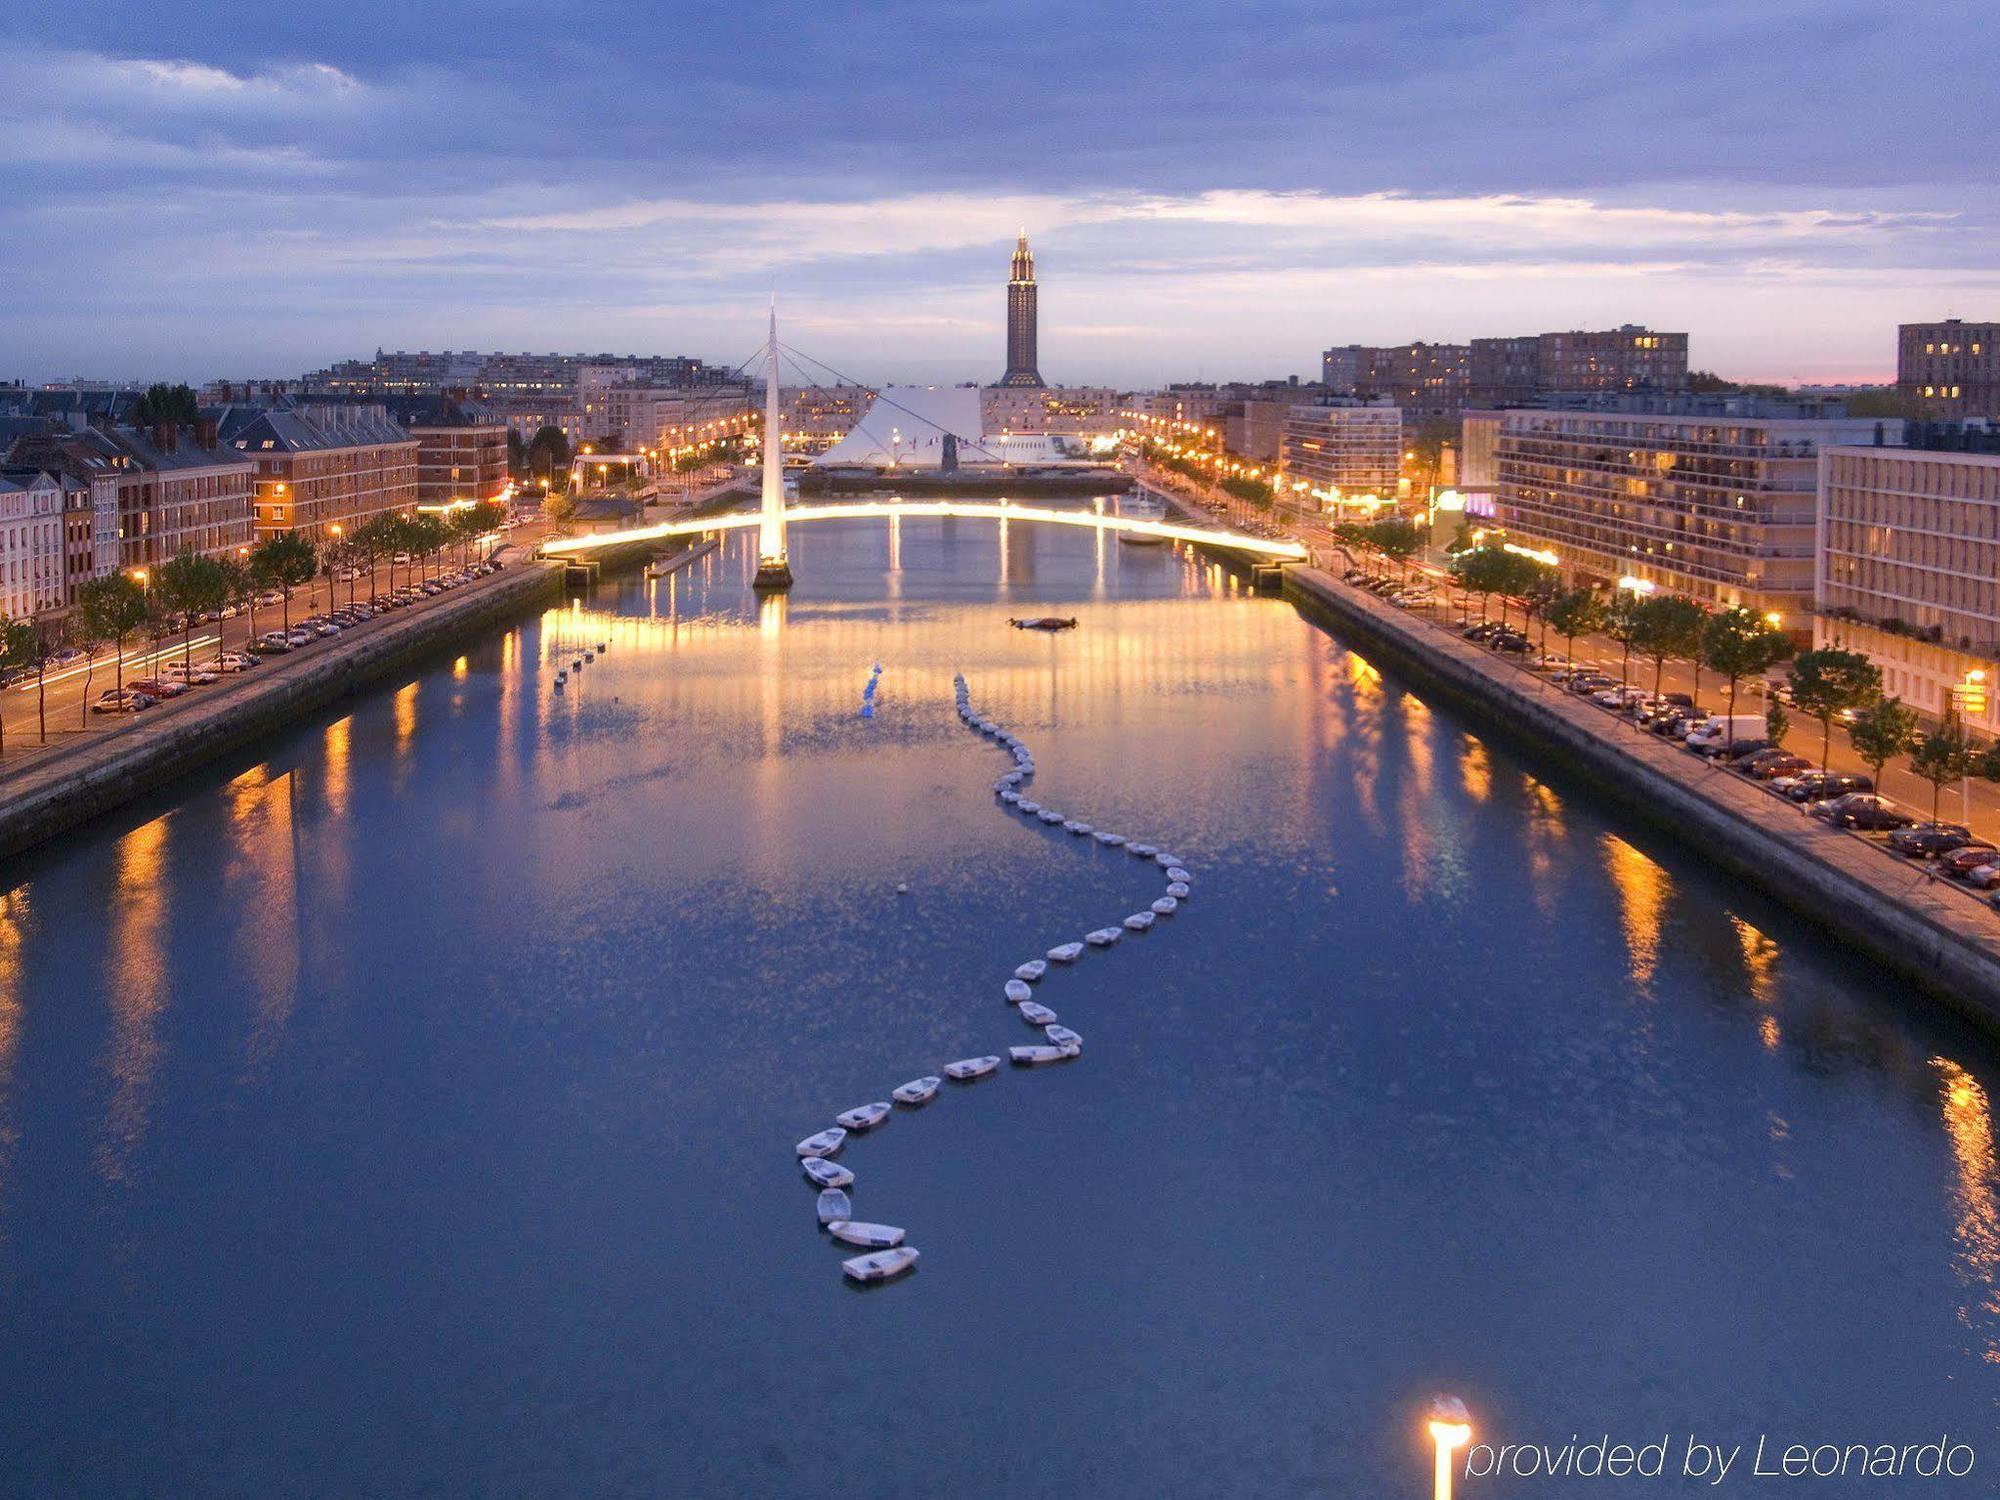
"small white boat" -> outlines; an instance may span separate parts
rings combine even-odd
[[[1065,820],[1063,825],[1066,831],[1076,836],[1086,836],[1095,831],[1089,823],[1073,819]]]
[[[883,1282],[905,1273],[917,1265],[920,1253],[915,1249],[907,1246],[852,1258],[842,1261],[842,1271],[850,1280],[864,1284]]]
[[[1001,779],[1008,786],[1018,786],[1025,778],[1021,772],[1017,770],[1005,774]]]
[[[1034,1001],[1027,1001],[1020,1004],[1019,1013],[1026,1023],[1036,1026],[1045,1026],[1058,1021],[1057,1013],[1046,1006]]]
[[[1044,1028],[1044,1033],[1051,1044],[1063,1048],[1074,1048],[1081,1051],[1083,1038],[1071,1028],[1057,1024],[1051,1024]]]
[[[852,1216],[852,1203],[848,1194],[840,1188],[827,1188],[818,1193],[817,1213],[820,1224],[825,1225],[838,1221],[850,1220]]]
[[[1170,882],[1192,885],[1193,878],[1189,871],[1182,867],[1176,866],[1168,868],[1165,872]]]
[[[1047,961],[1038,959],[1029,961],[1018,966],[1014,972],[1016,978],[1031,983],[1039,981],[1047,972]]]
[[[1122,845],[1127,841],[1123,835],[1102,831],[1098,831],[1093,835],[1099,843],[1108,847],[1117,847]]]
[[[1047,957],[1050,961],[1061,963],[1071,963],[1081,956],[1084,950],[1084,944],[1076,942],[1068,942],[1048,950]]]
[[[1187,900],[1191,894],[1190,886],[1183,882],[1172,882],[1166,888],[1166,896],[1180,900]]]
[[[1150,903],[1152,912],[1161,916],[1170,915],[1177,911],[1179,903],[1176,897],[1164,896]]]
[[[1155,914],[1150,910],[1130,914],[1124,919],[1122,924],[1128,931],[1141,932],[1149,930],[1157,919]]]
[[[846,1187],[854,1182],[854,1174],[849,1168],[818,1156],[803,1158],[802,1166],[808,1179],[823,1189]]]
[[[820,1131],[800,1141],[795,1148],[801,1158],[830,1156],[838,1152],[844,1144],[847,1133],[844,1128],[835,1127]]]
[[[1159,852],[1154,855],[1155,862],[1163,869],[1179,867],[1181,863],[1177,856],[1164,852]]]
[[[988,1076],[997,1069],[1000,1059],[996,1056],[989,1055],[958,1060],[948,1064],[942,1070],[946,1077],[955,1081],[970,1081]]]
[[[999,799],[1008,806],[1018,805],[1021,799],[1020,794],[1009,788],[999,792]]]
[[[1085,942],[1093,946],[1108,947],[1118,942],[1123,935],[1118,927],[1108,927],[1095,930],[1085,935]]]
[[[935,1095],[942,1081],[936,1075],[928,1075],[903,1084],[892,1090],[891,1097],[897,1103],[912,1107],[920,1106],[929,1102]]]
[[[1039,802],[1029,799],[1022,799],[1015,804],[1020,811],[1031,815],[1039,813],[1041,809]]]
[[[1009,1056],[1016,1065],[1035,1066],[1050,1064],[1070,1059],[1079,1054],[1058,1046],[1045,1045],[1022,1045],[1009,1047]]]
[[[876,1101],[846,1111],[836,1116],[836,1124],[846,1131],[866,1131],[882,1123],[890,1114],[890,1104],[885,1101]]]
[[[900,1245],[905,1237],[905,1231],[899,1227],[848,1219],[832,1222],[827,1225],[830,1236],[844,1243],[868,1250],[888,1250]]]
[[[1008,1003],[1017,1004],[1030,1000],[1033,992],[1028,983],[1019,979],[1010,979],[1005,984],[1003,993]]]
[[[1045,824],[1059,824],[1065,821],[1063,814],[1053,809],[1043,808],[1037,815]]]
[[[1127,845],[1127,851],[1136,857],[1150,859],[1158,852],[1156,846],[1144,843],[1132,843]]]

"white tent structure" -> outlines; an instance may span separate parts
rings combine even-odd
[[[815,466],[919,470],[938,470],[945,456],[945,434],[955,437],[960,468],[1060,464],[1074,458],[1061,439],[1044,434],[995,434],[983,432],[981,391],[973,386],[891,386],[880,389],[867,412],[849,433],[815,460]]]

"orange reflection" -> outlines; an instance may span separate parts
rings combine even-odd
[[[246,1052],[253,1068],[268,1059],[281,1041],[294,1009],[302,963],[299,918],[300,863],[297,845],[296,804],[298,779],[292,772],[273,778],[263,766],[230,783],[232,858],[228,871],[232,907],[238,914],[232,935],[252,987],[255,1019]],[[322,870],[322,897],[330,893]],[[348,721],[329,727],[329,736]]]
[[[1959,1065],[1941,1056],[1930,1059],[1940,1079],[1942,1116],[1957,1166],[1955,1237],[1959,1247],[1957,1271],[1973,1297],[1960,1311],[1960,1321],[1982,1341],[1978,1354],[1987,1363],[2000,1365],[2000,1288],[1996,1288],[1996,1271],[2000,1271],[2000,1204],[1996,1204],[1996,1166],[1990,1105],[1982,1085]],[[1983,1334],[1974,1324],[1985,1323]]]
[[[1461,736],[1460,776],[1467,794],[1476,802],[1483,803],[1490,799],[1492,788],[1492,767],[1489,754],[1484,744],[1470,736]]]
[[[1553,910],[1557,895],[1555,848],[1566,836],[1562,801],[1549,787],[1531,779],[1526,779],[1526,845],[1532,893],[1538,907],[1545,911]]]
[[[107,1070],[113,1080],[103,1140],[95,1156],[100,1174],[109,1182],[124,1182],[148,1126],[151,1089],[161,1052],[156,1029],[167,1000],[163,945],[168,913],[164,872],[167,820],[164,816],[138,827],[119,840],[115,854],[115,881],[108,915],[111,1027]]]
[[[12,1154],[19,1136],[9,1093],[19,1044],[22,1013],[20,990],[23,930],[29,915],[29,889],[25,884],[0,895],[0,1196],[11,1181]]]
[[[1606,834],[1602,840],[1607,867],[1621,899],[1631,978],[1641,987],[1648,985],[1656,972],[1666,903],[1671,891],[1671,881],[1663,868],[1633,846],[1614,835]]]
[[[1742,950],[1752,998],[1768,1010],[1760,1021],[1760,1037],[1767,1050],[1775,1050],[1783,1036],[1775,1016],[1767,1013],[1777,1002],[1776,967],[1779,954],[1778,944],[1735,913],[1729,913],[1730,919],[1737,933]]]
[[[324,801],[329,810],[337,816],[344,816],[348,810],[351,784],[352,722],[351,716],[336,721],[328,726],[323,739]]]

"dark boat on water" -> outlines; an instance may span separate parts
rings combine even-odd
[[[1009,622],[1015,629],[1038,630],[1052,632],[1073,629],[1078,625],[1078,619],[1074,617],[1046,617],[1009,618]]]

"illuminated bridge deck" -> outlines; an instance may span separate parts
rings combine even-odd
[[[1226,530],[1147,520],[1092,511],[1022,505],[1001,501],[925,500],[843,502],[787,506],[783,513],[785,525],[825,520],[885,518],[946,517],[1044,523],[1151,536],[1233,550],[1279,560],[1305,561],[1309,554],[1304,546],[1288,539],[1265,538]],[[599,549],[731,529],[755,528],[762,518],[756,510],[678,519],[646,526],[547,541],[542,549],[551,556],[587,555]]]

